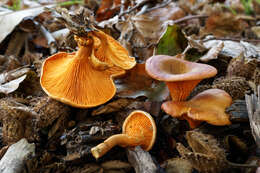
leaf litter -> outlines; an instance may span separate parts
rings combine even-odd
[[[36,147],[36,154],[22,163],[27,167],[21,167],[19,171],[36,172],[43,170],[43,172],[115,172],[128,173],[143,170],[146,164],[158,172],[169,173],[191,172],[195,170],[202,172],[255,172],[260,159],[256,153],[259,146],[258,122],[259,108],[260,61],[259,34],[259,1],[202,0],[184,0],[174,1],[164,0],[155,0],[151,1],[143,0],[130,1],[126,0],[87,0],[78,2],[70,1],[34,1],[20,0],[18,4],[11,0],[7,0],[0,3],[0,104],[1,122],[0,133],[1,159],[6,153],[7,149],[22,138],[26,138],[29,143],[34,143]],[[126,71],[124,75],[115,78],[116,94],[111,100],[101,105],[86,109],[76,108],[67,105],[47,96],[40,84],[41,68],[45,59],[58,52],[73,52],[77,50],[77,45],[73,35],[82,36],[97,29],[103,31],[121,44],[136,61],[136,66]],[[209,89],[221,89],[228,93],[233,99],[232,104],[225,112],[230,116],[231,125],[221,127],[203,123],[195,129],[191,130],[186,121],[171,117],[160,108],[163,102],[171,100],[167,86],[164,82],[156,80],[147,74],[145,67],[146,60],[154,55],[166,55],[175,56],[179,54],[183,59],[213,66],[218,70],[218,74],[214,77],[202,80],[193,90],[187,100]],[[121,132],[122,125],[128,114],[135,110],[142,110],[150,113],[156,122],[157,130],[157,138],[153,147],[149,152],[144,151],[139,147],[134,150],[115,147],[100,159],[95,160],[91,153],[91,149],[111,136]],[[67,3],[66,8],[53,8],[59,4],[63,5]],[[138,161],[136,155],[144,159]],[[144,161],[152,156],[153,160]],[[83,83],[89,81],[79,81]]]

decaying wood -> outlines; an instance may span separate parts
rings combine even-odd
[[[230,168],[256,168],[257,166],[258,165],[244,164],[240,164],[231,162],[226,159],[226,154],[224,149],[220,147],[220,146],[219,142],[215,139],[215,137],[209,134],[205,134],[201,132],[194,130],[192,131],[187,131],[186,134],[187,141],[192,150],[192,151],[185,147],[180,143],[177,144],[177,149],[181,156],[189,161],[195,169],[202,173],[219,173],[229,169]]]
[[[259,149],[260,147],[260,86],[258,86],[258,97],[254,94],[250,96],[248,95],[244,96],[246,97],[246,101],[248,112],[249,120],[252,134],[255,140],[258,147]]]
[[[90,150],[93,147],[110,136],[116,134],[120,133],[119,128],[118,126],[113,123],[109,121],[103,122],[99,122],[95,121],[93,122],[83,122],[79,124],[74,128],[68,131],[65,131],[61,137],[61,145],[65,146],[67,150],[67,154],[63,159],[66,161],[72,161],[83,158],[92,158]]]
[[[233,122],[248,122],[248,114],[245,100],[236,100],[234,101],[233,101],[232,105],[226,109],[226,111],[230,116],[230,120]]]
[[[218,142],[212,135],[206,134],[196,131],[187,131],[186,134],[187,141],[189,145],[192,149],[192,151],[185,147],[180,143],[177,144],[177,149],[180,154],[183,158],[188,160],[192,165],[192,166],[200,172],[205,173],[215,173],[220,172],[227,168],[227,162],[225,156],[225,151],[220,147],[219,146]]]
[[[35,154],[35,144],[29,144],[25,138],[22,139],[16,143],[10,146],[3,158],[1,159],[0,164],[0,172],[3,173],[18,173],[22,171],[24,163],[28,158],[29,157]]]
[[[158,172],[158,168],[155,163],[154,163],[152,158],[150,154],[147,152],[143,150],[142,150],[140,146],[137,147],[136,146],[134,150],[129,149],[127,150],[127,154],[128,160],[134,168],[136,173],[154,173]]]

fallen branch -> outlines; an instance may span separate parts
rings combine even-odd
[[[211,37],[213,38],[209,38],[202,41],[205,42],[212,40],[216,40],[229,41],[234,41],[238,42],[243,41],[248,42],[259,43],[260,41],[259,39],[253,39],[239,38],[231,38],[217,37]]]
[[[23,166],[24,166],[24,162],[32,155],[34,155],[35,149],[35,144],[29,144],[25,138],[22,139],[16,143],[10,146],[7,151],[3,157],[0,162],[0,172],[3,173],[17,173],[22,172]]]
[[[245,96],[246,100],[247,107],[249,119],[251,130],[253,136],[256,142],[258,149],[260,149],[260,86],[258,86],[258,97],[254,94],[250,96],[248,95]]]
[[[151,1],[149,0],[145,0],[143,1],[140,3],[139,3],[133,7],[125,11],[118,15],[120,17],[124,16],[124,15],[132,12],[138,8],[142,7],[143,6],[147,3]]]
[[[130,150],[130,149],[127,150],[127,154],[128,160],[134,168],[136,173],[154,173],[158,172],[158,168],[154,162],[153,161],[151,155],[147,152],[143,150],[142,150],[140,146],[136,146],[134,150]]]

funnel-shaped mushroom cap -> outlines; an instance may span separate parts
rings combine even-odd
[[[138,139],[142,141],[140,146],[145,150],[147,151],[151,149],[155,141],[156,135],[156,126],[154,121],[150,114],[146,112],[142,111],[133,111],[126,119],[124,122],[123,127],[123,134],[125,134],[131,137],[137,138]]]
[[[175,57],[164,55],[157,55],[149,58],[146,62],[146,69],[149,75],[158,80],[163,81],[169,82],[180,81],[199,80],[200,79],[209,78],[216,75],[217,74],[217,70],[213,67],[209,65],[198,63],[191,62]]]
[[[180,101],[185,100],[192,90],[202,79],[209,78],[217,74],[217,70],[213,67],[209,65],[191,62],[181,59],[176,56],[175,57],[164,55],[157,55],[149,58],[146,62],[146,70],[149,75],[155,79],[161,81],[165,81],[170,91],[173,101]]]
[[[181,118],[182,116],[185,120],[185,116],[186,116],[190,119],[196,121],[205,121],[210,124],[215,125],[227,125],[231,124],[230,120],[229,119],[229,115],[225,112],[226,108],[230,106],[232,102],[232,99],[230,95],[223,90],[217,89],[210,89],[200,93],[194,97],[190,100],[185,102],[170,102],[170,101],[163,103],[162,108],[164,111],[174,117]]]
[[[93,31],[89,33],[87,37],[75,37],[80,49],[75,53],[58,53],[46,59],[43,64],[42,67],[40,83],[44,91],[51,97],[72,106],[84,108],[93,107],[104,103],[111,99],[116,94],[116,88],[113,82],[113,77],[124,74],[126,69],[132,68],[135,64],[134,58],[129,57],[127,51],[115,40],[111,37],[100,31]]]
[[[104,103],[111,99],[115,95],[116,89],[112,77],[119,75],[124,74],[125,71],[119,68],[114,67],[104,71],[100,71],[93,68],[86,58],[81,59],[77,59],[75,53],[70,54],[66,53],[58,53],[45,60],[42,69],[42,73],[40,82],[43,89],[50,97],[72,106],[83,108],[93,107]]]

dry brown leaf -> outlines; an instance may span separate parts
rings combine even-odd
[[[99,8],[96,13],[96,20],[99,22],[110,18],[118,12],[119,12],[120,8],[121,0],[102,0],[101,4],[100,4]]]
[[[107,170],[120,169],[127,169],[131,168],[131,165],[129,163],[118,160],[109,160],[111,161],[104,162],[101,164],[101,168],[102,167]]]
[[[180,143],[177,145],[177,149],[181,156],[189,161],[195,169],[196,168],[199,172],[206,173],[216,173],[220,172],[224,169],[227,168],[227,165],[225,153],[224,149],[220,148],[219,145],[218,141],[211,135],[202,133],[203,132],[195,131],[189,131],[187,132],[186,133],[186,137],[189,145],[192,149],[192,152],[190,151],[181,144]]]
[[[223,49],[224,45],[224,44],[222,41],[220,42],[215,46],[210,49],[207,53],[207,54],[201,57],[200,60],[203,62],[208,62],[208,61],[213,59],[217,59],[218,57],[219,52]]]
[[[3,125],[3,130],[2,128],[3,134],[3,139],[5,143],[9,144],[17,141],[24,137],[31,141],[37,139],[37,136],[36,129],[33,128],[32,123],[34,118],[36,117],[37,113],[35,112],[29,107],[17,101],[17,99],[11,98],[5,98],[0,100],[0,113],[1,117],[0,118]]]
[[[230,8],[237,12],[238,13],[244,13],[245,8],[241,2],[243,1],[239,0],[225,0],[225,5]]]
[[[247,23],[242,20],[240,20],[234,15],[230,12],[215,12],[210,15],[206,21],[206,24],[204,29],[200,31],[200,35],[203,36],[203,35],[212,34],[215,36],[223,37],[224,36],[230,36],[228,37],[236,36],[240,36],[240,35],[244,29],[248,26]]]
[[[136,98],[140,96],[145,96],[149,99],[155,101],[160,101],[165,100],[169,93],[167,88],[163,82],[157,81],[153,79],[146,73],[145,68],[145,64],[136,64],[136,66],[127,72],[126,76],[124,78],[117,80],[116,84],[117,88],[117,96],[121,97],[122,98]]]
[[[192,165],[187,160],[180,158],[174,158],[170,159],[164,162],[166,163],[163,163],[163,167],[164,167],[167,173],[192,173],[193,169]]]
[[[197,13],[205,4],[209,4],[209,1],[211,0],[180,0],[179,3],[180,7],[186,11],[184,12],[191,13]]]
[[[176,4],[172,2],[165,7],[152,10],[144,14],[138,14],[134,16],[130,16],[126,21],[117,24],[117,28],[122,32],[119,39],[120,43],[126,47],[131,55],[135,56],[140,58],[140,60],[145,60],[149,57],[153,55],[155,48],[155,46],[159,41],[162,36],[165,32],[167,28],[168,24],[167,20],[174,20],[179,18],[184,17],[185,13]]]
[[[175,20],[184,17],[185,15],[184,11],[180,8],[174,3],[172,2],[165,7],[156,9],[144,14],[140,15],[136,15],[131,18],[135,27],[140,34],[144,37],[149,44],[156,44],[159,40],[165,31],[167,27],[166,21],[169,20]]]
[[[16,26],[21,22],[24,17],[33,16],[35,16],[43,12],[44,8],[46,7],[50,8],[54,6],[55,5],[46,5],[48,6],[44,6],[33,8],[28,9],[14,12],[6,13],[2,15],[0,15],[0,23],[1,29],[0,38],[0,42],[2,42],[5,37],[10,33],[11,33]]]
[[[21,68],[19,69],[18,69],[7,72],[0,74],[0,93],[8,94],[14,91],[18,88],[20,83],[25,80],[25,79],[27,75],[26,74],[31,70],[28,68]]]
[[[90,114],[93,116],[99,115],[102,114],[106,114],[110,113],[117,112],[124,108],[128,105],[133,101],[132,99],[122,98],[117,100],[116,100],[112,102],[102,106],[97,109],[96,109]]]
[[[242,41],[240,42],[233,41],[229,40],[225,40],[223,49],[220,52],[220,54],[224,56],[229,57],[235,58],[241,55],[242,54],[244,54],[245,58],[250,58],[254,57],[256,58],[260,57],[260,48],[250,43]],[[221,40],[210,40],[204,42],[204,46],[208,49],[209,49],[218,45]]]

